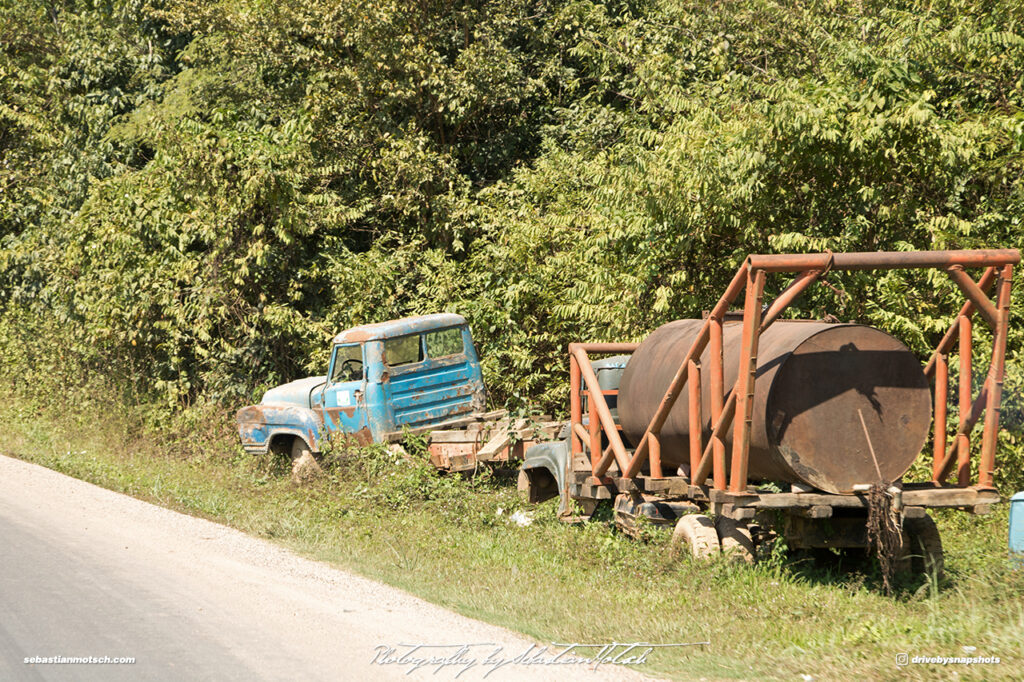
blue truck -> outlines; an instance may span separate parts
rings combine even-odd
[[[325,438],[335,436],[362,445],[398,440],[405,432],[421,433],[492,421],[497,413],[485,413],[486,395],[478,356],[466,320],[458,314],[434,314],[354,327],[335,336],[326,374],[304,378],[267,390],[259,404],[239,409],[236,418],[243,447],[248,453],[259,454],[270,451],[291,455],[294,460],[320,452]]]

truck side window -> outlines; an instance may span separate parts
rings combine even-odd
[[[430,358],[438,358],[463,353],[464,350],[462,332],[460,328],[450,328],[436,331],[430,332],[424,334],[427,354]]]
[[[384,343],[385,358],[388,365],[392,367],[420,362],[424,359],[421,338],[419,334],[405,336],[386,339]]]
[[[332,383],[363,380],[363,360],[362,349],[360,345],[349,345],[347,346],[337,346],[334,352],[333,367],[331,379]]]

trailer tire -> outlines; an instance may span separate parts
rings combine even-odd
[[[755,551],[753,539],[746,522],[741,522],[725,516],[719,516],[714,523],[719,539],[722,554],[727,556],[733,561],[751,564],[755,562]]]
[[[940,534],[933,519],[928,515],[918,518],[905,519],[903,523],[903,547],[896,571],[915,575],[936,576],[937,580],[942,580],[944,576],[944,554]]]
[[[692,557],[701,561],[709,560],[720,554],[721,548],[718,533],[712,520],[707,516],[699,514],[691,514],[681,517],[677,522],[671,540],[672,551],[678,555],[688,550]]]

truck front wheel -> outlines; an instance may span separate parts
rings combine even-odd
[[[313,455],[309,447],[302,438],[294,437],[291,450],[292,468],[292,472],[291,477],[293,482],[297,484],[302,484],[310,482],[323,474],[323,472]]]

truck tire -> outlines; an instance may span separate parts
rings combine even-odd
[[[693,558],[702,561],[709,560],[719,555],[721,550],[718,533],[714,524],[708,516],[697,514],[689,514],[681,517],[677,522],[672,536],[671,543],[674,553],[680,554],[688,551]]]
[[[720,516],[715,520],[715,526],[719,539],[722,554],[727,556],[734,561],[750,564],[755,562],[754,543],[746,522],[740,522],[728,517]]]
[[[324,474],[319,464],[313,456],[309,447],[302,438],[294,437],[291,450],[292,468],[291,478],[293,482],[299,485],[309,483]]]

